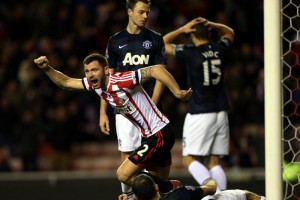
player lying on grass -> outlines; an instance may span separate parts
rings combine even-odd
[[[137,176],[136,176],[133,182],[132,187],[136,200],[200,200],[208,195],[214,195],[208,200],[265,200],[265,197],[261,196],[249,191],[236,189],[234,190],[226,190],[216,193],[215,194],[217,186],[216,182],[212,179],[207,180],[203,185],[199,186],[181,186],[173,190],[167,194],[163,196],[160,195],[159,190],[159,185],[157,185],[156,178],[150,175],[143,173]],[[128,200],[127,196],[126,194],[122,194],[118,196],[118,200]]]
[[[161,65],[157,65],[139,69],[135,71],[131,71],[120,73],[109,73],[109,69],[107,65],[107,60],[104,56],[94,53],[85,58],[83,62],[85,77],[81,79],[72,78],[52,68],[46,56],[42,56],[34,60],[37,66],[42,69],[51,80],[58,86],[64,89],[68,89],[87,90],[96,92],[102,98],[114,108],[116,112],[121,114],[130,120],[140,131],[142,138],[141,146],[136,149],[121,165],[117,171],[117,177],[120,182],[131,185],[134,176],[144,169],[155,172],[152,175],[158,176],[170,169],[171,161],[171,150],[175,141],[175,134],[168,130],[169,119],[163,115],[143,89],[140,83],[148,80],[154,78],[160,81],[167,86],[177,99],[188,99],[192,93],[191,89],[187,90],[181,90],[172,75]],[[175,182],[168,182],[168,190],[178,186],[173,186]]]

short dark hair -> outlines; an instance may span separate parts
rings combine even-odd
[[[142,2],[149,5],[150,7],[151,3],[151,0],[126,0],[126,9],[131,9],[132,11],[135,6],[137,2]]]
[[[107,59],[102,55],[97,53],[93,53],[89,55],[83,60],[83,64],[85,65],[91,63],[93,61],[98,61],[100,65],[105,66],[109,65],[108,64],[108,63]]]
[[[194,34],[196,38],[201,39],[208,39],[209,35],[209,31],[208,31],[207,27],[202,24],[198,23],[199,24],[196,24],[192,27],[196,29],[196,31],[192,33]]]
[[[137,197],[141,200],[152,200],[156,195],[155,184],[152,178],[149,176],[145,174],[138,174],[134,179],[132,186],[133,193],[134,193],[136,197]]]

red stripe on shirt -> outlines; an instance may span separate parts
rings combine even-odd
[[[142,117],[142,118],[146,124],[147,125],[147,129],[148,129],[151,134],[152,132],[152,131],[148,121],[145,117],[143,113],[142,113],[140,109],[137,105],[135,101],[133,99],[131,94],[125,90],[123,90],[129,99],[129,100],[132,104],[137,110]],[[143,130],[142,133],[143,137],[148,137],[145,134],[145,130]],[[143,129],[143,127],[140,128]]]
[[[124,113],[125,117],[129,119],[134,125],[138,126],[143,137],[146,137],[145,130],[138,121],[137,122],[135,118],[132,118],[134,117],[130,114],[126,113],[125,114]]]
[[[156,114],[159,118],[160,120],[161,118],[161,121],[166,123],[163,119],[164,114],[162,112],[160,116],[156,109],[153,108],[155,107],[153,107],[151,98],[147,95],[145,93],[146,93],[143,89],[143,93],[145,94],[146,98],[151,106],[152,109]]]

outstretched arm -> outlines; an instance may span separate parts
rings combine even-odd
[[[66,75],[61,72],[54,69],[49,65],[49,61],[46,56],[40,56],[39,58],[35,59],[34,58],[34,63],[41,69],[45,72],[48,77],[58,86],[63,89],[71,89],[84,90],[84,87],[82,83],[81,79],[78,79],[72,78]]]
[[[168,87],[170,90],[174,95],[177,98],[184,100],[188,99],[192,93],[191,87],[189,90],[181,90],[179,86],[172,75],[165,69],[163,65],[155,65],[153,66],[152,66],[140,69],[142,82],[146,81],[151,78],[156,78],[154,79],[158,80]]]

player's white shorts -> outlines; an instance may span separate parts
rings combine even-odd
[[[133,124],[133,123],[126,118],[122,115],[121,114],[117,114],[115,115],[116,123],[116,128],[118,143],[118,147],[119,151],[124,152],[129,152],[133,151],[138,147],[140,146],[141,142],[141,135],[139,131]]]
[[[189,114],[191,113],[187,114],[184,122],[182,143],[183,151],[183,156],[192,155],[198,156],[219,155],[228,155],[229,151],[229,128],[227,112],[225,110],[217,113]]]

